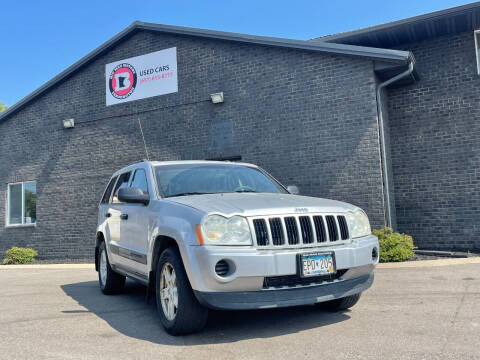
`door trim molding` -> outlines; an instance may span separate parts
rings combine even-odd
[[[112,253],[114,254],[128,259],[145,265],[147,264],[147,255],[130,249],[128,249],[117,244],[110,243],[110,248]]]

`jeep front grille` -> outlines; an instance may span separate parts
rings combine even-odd
[[[254,225],[257,242],[257,245],[262,246],[267,246],[269,241],[268,237],[267,228],[266,224],[265,219],[258,219],[254,221]]]
[[[271,218],[270,220],[269,218],[269,223],[271,232],[272,240],[273,245],[283,245],[285,244],[285,240],[284,233],[282,229],[282,223],[280,218]],[[268,234],[266,240],[267,242],[268,240]]]
[[[340,243],[349,241],[349,235],[347,223],[345,216],[341,215],[325,215],[316,214],[312,215],[290,215],[280,216],[258,217],[251,218],[250,221],[256,245],[261,248],[296,247],[312,247],[320,245],[327,245],[330,243]]]
[[[296,221],[296,218],[294,217],[289,216],[284,218],[284,221],[286,228],[288,243],[290,245],[295,245],[299,243],[299,236],[298,229]]]
[[[338,239],[338,234],[337,227],[335,223],[335,219],[334,216],[328,215],[330,216],[326,216],[326,220],[328,229],[329,237],[330,241],[337,241]]]

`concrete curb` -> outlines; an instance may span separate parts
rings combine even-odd
[[[397,263],[382,263],[377,266],[379,269],[390,268],[406,268],[427,267],[446,266],[468,264],[480,264],[480,257],[472,257],[470,258],[454,258],[431,260],[412,261]],[[32,264],[30,265],[0,265],[0,270],[32,269],[43,269],[47,270],[50,269],[54,270],[69,269],[94,269],[94,264]]]
[[[51,269],[55,270],[64,269],[94,269],[96,265],[92,264],[32,264],[30,265],[26,264],[24,265],[0,265],[0,271],[3,270],[29,269],[46,269],[44,270]]]
[[[395,263],[386,263],[378,264],[378,268],[382,269],[385,268],[406,268],[429,267],[446,266],[468,264],[480,264],[480,257],[472,257],[470,258],[454,258],[431,260],[411,261],[407,262]]]

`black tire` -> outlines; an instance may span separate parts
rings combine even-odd
[[[124,289],[126,277],[117,273],[111,268],[108,257],[105,244],[106,243],[102,242],[99,247],[98,265],[98,269],[99,283],[101,291],[106,295],[111,295],[121,293]],[[102,280],[102,271],[101,266],[103,253],[105,253],[106,261],[106,278],[104,283]]]
[[[162,323],[167,332],[172,335],[179,335],[197,332],[203,329],[207,323],[208,313],[208,309],[202,306],[198,301],[194,294],[185,271],[178,249],[171,247],[163,251],[157,264],[155,280],[155,288],[157,307],[158,312]],[[177,294],[177,300],[176,313],[173,319],[168,319],[166,314],[163,309],[160,291],[162,272],[165,265],[172,267],[175,273]]]
[[[321,308],[331,312],[335,312],[345,310],[350,308],[354,306],[359,300],[361,296],[361,293],[359,293],[354,295],[325,302],[318,304]]]

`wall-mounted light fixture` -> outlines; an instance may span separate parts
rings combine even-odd
[[[224,101],[224,97],[223,92],[218,92],[220,93],[214,93],[210,95],[212,103],[215,104],[219,103],[223,103]]]
[[[63,120],[63,127],[66,129],[74,128],[74,120],[73,118],[71,119],[67,119]]]

